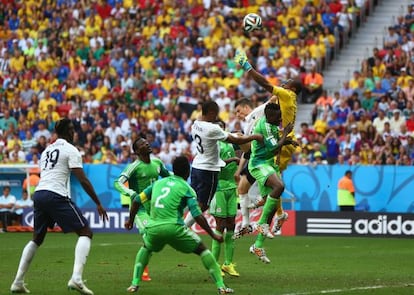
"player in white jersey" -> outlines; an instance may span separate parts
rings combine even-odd
[[[195,120],[192,126],[192,137],[197,145],[197,152],[192,164],[191,177],[191,185],[196,192],[200,208],[203,212],[208,209],[211,201],[216,191],[218,182],[218,175],[221,169],[226,164],[220,158],[218,141],[224,141],[230,143],[241,145],[249,142],[253,140],[262,140],[262,136],[257,134],[253,135],[237,135],[229,133],[223,130],[219,125],[215,124],[218,120],[219,107],[215,101],[206,101],[202,107],[202,115],[200,120]],[[192,226],[195,221],[189,212],[184,222],[188,227]]]
[[[43,151],[40,161],[40,167],[41,171],[40,180],[33,197],[34,203],[34,227],[33,238],[25,247],[22,254],[16,276],[10,288],[12,293],[31,293],[24,285],[24,277],[39,246],[43,243],[48,227],[53,227],[56,222],[64,233],[75,232],[79,237],[76,246],[73,273],[67,285],[69,289],[75,290],[82,294],[93,295],[92,291],[83,283],[82,276],[83,271],[91,245],[92,233],[87,221],[80,210],[70,198],[70,178],[71,172],[75,175],[84,189],[96,204],[98,213],[105,220],[109,220],[106,211],[102,206],[95,190],[83,171],[81,154],[76,147],[69,143],[73,139],[74,127],[72,121],[65,118],[56,123],[55,128],[58,138],[55,142],[51,144]]]
[[[233,238],[237,239],[246,234],[253,232],[253,228],[250,224],[250,220],[249,211],[251,208],[261,206],[260,202],[251,203],[248,194],[249,190],[255,181],[256,181],[247,168],[248,160],[250,156],[250,145],[249,145],[243,149],[243,155],[240,160],[238,169],[235,176],[239,178],[238,187],[238,192],[240,199],[240,208],[242,216],[242,224],[240,229],[234,234]],[[243,130],[245,134],[251,134],[257,120],[264,116],[264,111],[265,107],[268,102],[274,102],[278,99],[276,96],[272,96],[267,102],[253,109],[252,101],[247,98],[238,99],[235,104],[235,111],[237,119],[242,120],[244,124]],[[274,237],[269,234],[268,237]]]

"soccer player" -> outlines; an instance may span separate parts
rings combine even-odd
[[[56,122],[55,129],[58,139],[48,146],[41,155],[40,164],[41,171],[40,180],[33,197],[34,203],[34,227],[33,238],[24,248],[15,278],[10,289],[12,293],[31,293],[24,285],[24,277],[39,246],[43,243],[48,227],[53,227],[56,222],[64,233],[75,232],[79,237],[75,249],[75,256],[73,274],[67,285],[69,289],[77,290],[80,294],[93,295],[92,291],[85,285],[82,279],[82,274],[89,252],[93,233],[79,208],[73,203],[70,197],[70,178],[71,172],[75,175],[84,189],[97,206],[97,210],[101,218],[108,220],[107,212],[102,206],[98,197],[92,185],[86,176],[82,167],[82,157],[79,151],[69,142],[73,139],[74,131],[74,126],[70,119],[65,118]]]
[[[282,113],[282,126],[285,127],[290,123],[295,124],[297,109],[297,96],[302,92],[302,85],[300,81],[289,79],[279,87],[271,85],[269,81],[262,75],[255,70],[248,61],[246,54],[243,50],[237,50],[234,59],[248,74],[252,78],[261,86],[273,95],[277,97]],[[280,152],[276,157],[280,172],[282,172],[286,169],[289,162],[296,147],[292,145],[283,146]],[[287,212],[283,212],[282,203],[280,202],[275,218],[275,220],[272,232],[276,233],[282,227],[283,223],[287,220],[288,216]],[[293,129],[292,132],[289,136],[295,141],[295,135]]]
[[[114,184],[115,188],[123,195],[127,196],[132,200],[147,187],[158,179],[159,176],[164,177],[169,176],[170,172],[166,168],[160,159],[151,157],[152,150],[147,140],[143,138],[139,138],[133,142],[132,149],[138,158],[124,169]],[[149,204],[145,204],[145,206],[142,206],[138,212],[136,220],[136,224],[141,234],[144,232],[145,225],[147,224],[149,216]],[[135,266],[134,268],[133,277],[131,286],[126,290],[129,292],[135,292],[137,278],[136,277]],[[143,274],[142,281],[151,281],[148,269],[145,269]],[[129,186],[125,186],[127,182]]]
[[[253,228],[250,223],[249,209],[261,206],[259,202],[251,203],[248,194],[250,188],[254,184],[255,180],[248,170],[247,164],[250,157],[250,145],[245,145],[244,152],[242,156],[237,170],[235,174],[237,179],[239,178],[238,186],[237,190],[240,198],[240,206],[242,217],[242,225],[239,231],[234,234],[233,238],[236,239],[253,232]],[[245,97],[236,101],[235,108],[236,117],[240,120],[244,121],[244,134],[251,134],[254,126],[258,119],[264,116],[264,110],[266,103],[259,106],[253,109],[253,105],[251,101]],[[272,96],[267,102],[276,102],[276,96]],[[269,237],[274,237],[270,234],[269,232]]]
[[[259,233],[254,244],[250,248],[250,252],[258,256],[260,260],[266,263],[271,263],[267,257],[263,248],[263,242],[269,230],[269,225],[268,223],[269,217],[274,215],[279,204],[281,195],[284,190],[284,185],[280,177],[279,167],[275,164],[274,157],[284,145],[298,145],[288,135],[293,129],[293,124],[289,123],[284,129],[281,138],[280,135],[279,127],[281,120],[281,110],[278,104],[270,103],[265,106],[265,117],[260,118],[256,124],[253,133],[263,135],[264,142],[252,142],[251,151],[252,152],[248,166],[251,175],[255,178],[258,183],[260,192],[262,196],[267,196],[257,227]]]
[[[191,184],[196,192],[200,207],[203,212],[208,209],[211,201],[217,188],[218,180],[218,175],[221,169],[226,164],[219,158],[219,153],[218,142],[221,141],[241,145],[249,142],[253,140],[262,140],[261,134],[247,135],[235,135],[225,131],[215,123],[218,119],[219,107],[215,101],[206,101],[202,107],[202,115],[200,120],[195,120],[191,131],[193,139],[196,143],[197,147],[197,152],[192,164],[191,177]],[[184,221],[189,228],[196,222],[189,211]]]
[[[227,274],[238,277],[239,275],[235,268],[235,264],[233,263],[234,247],[234,239],[232,238],[235,227],[235,219],[237,212],[237,184],[234,176],[237,169],[237,165],[239,159],[236,155],[232,144],[224,142],[220,142],[220,157],[227,165],[221,169],[218,178],[218,187],[213,199],[211,201],[209,213],[215,217],[216,225],[215,233],[224,237],[224,262],[220,269]],[[221,250],[220,243],[213,239],[212,244],[212,251],[213,255],[218,262]],[[220,121],[221,127],[225,130],[225,123]]]
[[[186,253],[194,253],[200,256],[203,264],[210,274],[218,289],[219,294],[226,294],[235,292],[231,289],[226,287],[222,279],[220,268],[211,252],[206,247],[202,242],[199,236],[186,227],[182,218],[184,209],[188,207],[198,224],[215,240],[219,242],[223,241],[222,236],[215,234],[209,226],[200,209],[197,203],[195,192],[186,181],[190,173],[190,165],[187,157],[179,156],[173,162],[173,169],[174,175],[161,179],[155,182],[136,197],[133,202],[130,211],[129,219],[125,223],[126,229],[132,229],[135,217],[139,207],[150,201],[151,208],[149,221],[145,229],[145,233],[143,237],[144,245],[140,249],[138,253],[138,261],[136,268],[138,274],[137,291],[140,285],[140,279],[144,268],[148,263],[153,252],[160,252],[166,244],[181,252]]]

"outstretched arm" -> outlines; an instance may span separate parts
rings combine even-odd
[[[243,50],[238,49],[235,54],[234,61],[240,65],[246,72],[248,72],[249,76],[253,79],[261,86],[267,91],[270,93],[273,93],[273,88],[274,86],[269,83],[269,82],[263,75],[256,71],[248,61],[246,54]]]
[[[100,216],[101,217],[105,220],[109,220],[106,210],[102,207],[101,203],[91,183],[85,174],[83,168],[72,168],[71,170],[74,175],[76,176],[80,183],[83,188],[94,202],[97,206],[97,210]]]

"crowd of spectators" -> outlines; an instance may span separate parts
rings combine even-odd
[[[344,82],[342,87],[331,96],[325,91],[316,102],[312,115],[312,126],[303,122],[301,135],[302,151],[297,153],[294,162],[302,164],[320,164],[327,163],[331,164],[370,165],[393,165],[412,166],[414,162],[414,41],[414,5],[409,5],[405,15],[398,16],[395,23],[390,25],[384,39],[383,48],[374,48],[371,56],[363,61],[360,70],[354,72],[352,79]]]
[[[138,137],[145,136],[153,147],[153,153],[169,164],[176,155],[183,154],[193,157],[194,151],[189,133],[192,121],[200,115],[202,102],[213,98],[221,108],[220,116],[233,132],[242,130],[243,123],[236,120],[233,113],[234,102],[240,97],[248,97],[257,104],[267,99],[267,93],[246,75],[233,60],[235,48],[243,48],[256,68],[275,85],[289,78],[301,79],[304,84],[306,102],[312,102],[323,94],[323,76],[319,72],[333,56],[339,40],[350,33],[353,18],[368,1],[364,0],[280,0],[234,1],[195,0],[177,1],[134,0],[90,0],[24,1],[2,0],[0,6],[0,162],[5,163],[37,163],[40,154],[55,137],[54,124],[59,118],[68,117],[73,120],[76,130],[74,142],[83,155],[85,163],[129,163],[132,159],[130,144]],[[308,147],[308,154],[312,156],[316,154],[315,142],[320,141],[321,154],[329,160],[333,155],[324,152],[324,132],[316,130],[314,136],[304,134],[301,140]],[[244,32],[241,23],[243,16],[251,12],[261,14],[264,29],[248,34]],[[315,116],[319,121],[334,120],[337,100],[328,108],[321,112],[319,97]],[[402,55],[392,58],[387,50],[384,59],[387,66],[398,66]],[[391,45],[393,57],[403,46],[399,40]],[[370,58],[359,77],[369,75]],[[345,128],[343,123],[335,132],[339,141]],[[306,146],[296,160],[304,163]],[[407,73],[411,72],[410,60],[406,65]],[[365,92],[367,86],[352,92]],[[354,120],[358,125],[362,115]],[[376,78],[371,74],[372,84]]]

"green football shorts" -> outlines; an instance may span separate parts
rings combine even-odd
[[[161,225],[147,227],[143,236],[143,238],[146,248],[154,252],[158,252],[162,250],[165,245],[169,245],[175,249],[181,252],[186,253],[193,253],[198,247],[201,242],[201,238],[195,233],[188,228],[184,226],[175,224],[163,224]]]
[[[254,167],[249,166],[249,171],[254,178],[255,178],[258,183],[258,185],[261,196],[267,196],[272,190],[271,188],[265,185],[265,184],[267,180],[270,175],[275,174],[280,175],[278,166],[275,166],[267,164],[261,164],[261,165]]]
[[[228,189],[220,190],[216,191],[213,199],[210,204],[209,213],[214,216],[223,218],[230,217],[235,217],[237,214],[237,200],[238,196],[237,192],[237,188]]]

